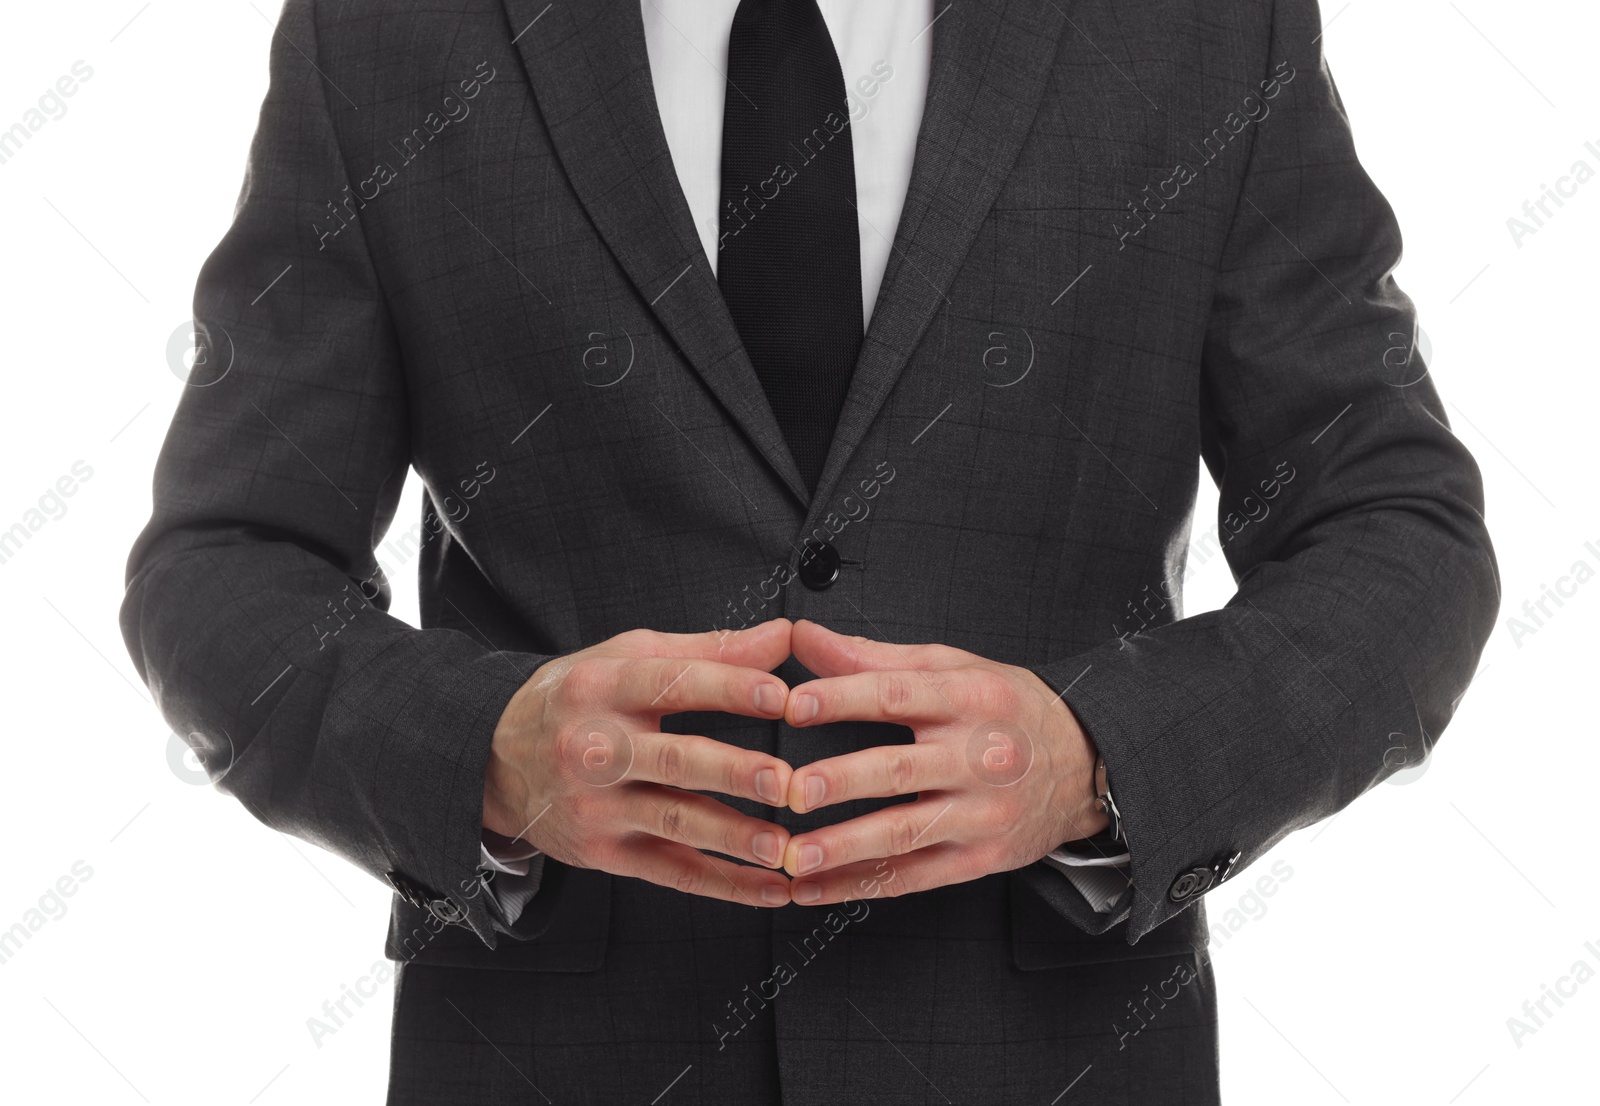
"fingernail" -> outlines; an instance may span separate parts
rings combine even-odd
[[[807,810],[812,810],[822,805],[827,793],[826,781],[821,776],[811,776],[805,783],[804,791]]]
[[[776,866],[781,858],[782,851],[775,833],[768,831],[763,831],[755,836],[752,843],[752,851],[757,858],[769,866]]]
[[[770,683],[761,683],[757,688],[755,694],[756,707],[762,714],[781,715],[786,703],[786,694],[775,685]]]
[[[782,887],[775,884],[766,884],[761,891],[761,897],[766,904],[772,906],[780,906],[786,904],[789,900]]]
[[[814,904],[820,900],[822,893],[821,885],[813,882],[803,882],[792,885],[791,896],[794,902],[804,905]]]
[[[808,694],[802,694],[796,698],[794,717],[796,722],[802,724],[810,721],[818,715],[820,708],[819,702],[815,696]]]
[[[823,852],[820,846],[812,843],[807,843],[800,848],[797,865],[797,874],[802,875],[819,867],[823,860]]]
[[[776,770],[769,768],[758,770],[755,779],[755,787],[760,798],[771,805],[780,805],[783,801],[783,796],[780,790]]]

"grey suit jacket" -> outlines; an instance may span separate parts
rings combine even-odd
[[[1104,755],[1132,846],[1132,889],[1114,914],[1095,916],[1059,875],[1037,865],[1000,878],[1015,908],[1009,960],[1028,968],[1203,946],[1202,892],[1292,831],[1333,813],[1437,740],[1467,684],[1498,604],[1479,476],[1413,351],[1414,308],[1391,279],[1401,242],[1392,212],[1357,162],[1342,105],[1320,57],[1314,1],[1119,4],[1109,0],[956,0],[934,27],[933,72],[910,188],[891,261],[817,493],[808,496],[725,309],[673,172],[654,102],[636,0],[336,3],[289,0],[236,220],[200,275],[194,315],[210,334],[210,360],[185,393],[156,470],[154,516],[131,554],[123,624],[130,651],[167,717],[255,816],[401,882],[389,951],[440,962],[579,971],[603,962],[608,919],[630,908],[631,882],[553,864],[524,921],[507,934],[475,891],[485,754],[510,694],[544,661],[638,626],[685,633],[784,615],[895,642],[939,641],[1033,670],[1063,694]],[[1220,541],[1240,588],[1225,609],[1183,619],[1181,587],[1202,458],[1221,490]],[[803,763],[855,746],[910,739],[899,727],[842,725],[803,731],[743,719],[686,715],[680,725]],[[390,618],[379,553],[410,464],[429,488],[417,550],[423,629]],[[801,541],[827,537],[846,561],[834,587],[813,592],[792,579]]]

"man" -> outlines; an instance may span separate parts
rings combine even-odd
[[[1201,899],[1291,831],[1331,814],[1436,741],[1466,687],[1498,603],[1478,475],[1414,354],[1415,312],[1389,276],[1401,249],[1394,216],[1356,161],[1311,0],[1130,7],[1102,0],[822,3],[812,0],[288,2],[274,45],[271,83],[234,224],[201,273],[195,307],[208,358],[182,401],[156,473],[155,517],[133,551],[123,620],[129,647],[168,718],[258,819],[336,851],[397,889],[387,954],[399,963],[389,1102],[987,1103],[1217,1101],[1215,1000]],[[1217,534],[1240,588],[1225,609],[1182,619],[1181,588],[1201,457],[1222,491]],[[409,464],[428,485],[428,509],[399,547],[420,557],[422,630],[392,619],[379,556]]]

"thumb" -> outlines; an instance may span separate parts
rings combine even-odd
[[[791,622],[785,618],[778,618],[740,630],[713,630],[704,636],[703,650],[694,650],[684,654],[690,656],[702,656],[706,659],[770,672],[783,663],[791,654]],[[691,638],[699,638],[703,635],[685,635]]]
[[[929,646],[898,644],[842,635],[812,621],[802,620],[794,624],[791,639],[791,647],[794,657],[806,668],[817,676],[823,678],[847,675],[865,671],[914,669],[935,667],[928,655]]]

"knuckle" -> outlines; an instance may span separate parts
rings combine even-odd
[[[741,821],[729,819],[720,827],[718,851],[729,856],[746,856],[751,854],[753,841],[758,829]]]
[[[684,841],[689,815],[687,799],[669,799],[660,810],[662,836],[677,841]]]
[[[725,795],[744,795],[748,793],[754,793],[753,778],[757,769],[748,768],[738,759],[730,757],[722,758],[718,771],[721,793]]]
[[[888,843],[891,855],[902,855],[911,851],[917,838],[918,829],[909,815],[898,815],[891,819],[888,826]]]
[[[565,820],[578,834],[583,835],[592,832],[598,820],[599,797],[588,789],[580,789],[570,795],[565,805]]]
[[[980,840],[963,843],[955,855],[955,869],[971,879],[994,870],[994,865],[1005,850],[1002,842],[999,838],[991,836]]]
[[[585,765],[585,759],[590,743],[584,727],[565,727],[558,732],[554,746],[553,755],[559,774],[570,777],[576,775],[581,775]]]
[[[620,851],[615,841],[605,837],[592,837],[575,843],[575,852],[579,866],[605,871],[614,871],[618,866]]]
[[[989,682],[987,673],[960,670],[943,674],[941,693],[957,707],[967,713],[982,713],[986,717],[993,717],[988,712],[994,700],[994,694]]]
[[[660,749],[657,767],[663,782],[675,786],[683,786],[688,778],[691,757],[687,744],[683,739],[672,739],[663,743]]]
[[[974,681],[970,691],[972,701],[987,718],[1014,718],[1021,703],[1018,694],[1008,681],[996,674],[983,674]]]
[[[582,658],[573,662],[566,672],[561,684],[562,693],[575,702],[588,703],[597,702],[603,698],[609,685],[609,676],[606,665],[594,658]]]
[[[648,679],[653,687],[655,693],[652,702],[656,707],[664,708],[680,705],[684,700],[686,691],[694,677],[691,674],[692,664],[683,663],[679,664],[661,664],[649,666],[649,677],[641,675],[641,679]],[[641,664],[642,671],[645,667]]]
[[[889,898],[897,898],[915,889],[907,877],[902,876],[880,884],[882,897]]]
[[[613,643],[631,654],[646,653],[652,640],[650,632],[642,628],[635,628],[616,635],[612,638]]]
[[[697,895],[702,893],[704,882],[703,878],[699,871],[686,863],[675,868],[671,875],[672,885],[679,892],[691,895]]]
[[[619,686],[637,687],[654,678],[654,667],[647,658],[631,656],[611,661],[611,665]]]
[[[969,878],[979,878],[990,873],[1003,870],[1007,867],[1005,860],[1009,851],[1000,841],[984,843],[969,850],[965,871]]]
[[[916,758],[907,746],[890,753],[886,762],[887,781],[894,794],[904,794],[908,792],[916,778],[917,772]]]
[[[913,698],[913,689],[904,677],[894,674],[884,674],[877,682],[878,707],[882,718],[889,720],[897,720],[905,718],[909,712]]]

